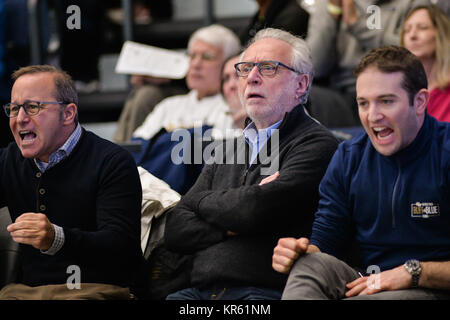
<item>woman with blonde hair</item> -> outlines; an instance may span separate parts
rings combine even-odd
[[[411,10],[405,19],[402,30],[401,39],[401,45],[408,49],[420,59],[426,71],[428,82],[428,88],[430,92],[430,98],[427,109],[429,114],[441,121],[445,121],[450,122],[450,21],[447,15],[437,6],[432,5],[428,6],[419,6]]]

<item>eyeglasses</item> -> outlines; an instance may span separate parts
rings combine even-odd
[[[42,105],[49,104],[57,104],[64,105],[69,103],[61,102],[46,102],[32,101],[28,101],[23,104],[11,103],[9,103],[3,106],[4,110],[6,114],[9,118],[17,117],[19,113],[21,107],[23,107],[27,115],[32,116],[37,115],[40,111]]]
[[[200,55],[200,58],[203,60],[208,61],[212,61],[216,59],[217,57],[214,55],[210,53],[206,52],[200,53],[190,52],[186,54],[188,55],[190,59],[194,59],[197,55]]]
[[[287,69],[296,73],[300,73],[299,72],[288,66],[280,62],[276,61],[262,61],[257,63],[253,62],[241,62],[234,65],[236,72],[239,77],[246,77],[256,65],[261,75],[266,76],[270,76],[274,75],[277,71],[279,66],[283,66]]]

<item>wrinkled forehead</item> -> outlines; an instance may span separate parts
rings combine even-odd
[[[55,77],[54,73],[46,72],[44,73],[34,73],[26,74],[22,75],[16,79],[13,85],[11,92],[11,102],[18,102],[28,100],[37,100],[45,98],[54,98],[56,94]]]
[[[279,61],[288,64],[292,61],[292,47],[286,42],[278,39],[270,38],[264,38],[259,40],[258,40],[249,46],[243,53],[240,60],[250,62],[257,62],[266,60],[270,60]]]

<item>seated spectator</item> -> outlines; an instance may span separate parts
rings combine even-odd
[[[308,28],[309,13],[301,7],[299,3],[295,0],[255,0],[258,6],[258,10],[247,27],[241,32],[240,37],[241,43],[244,45],[260,30],[267,27],[282,29],[299,36],[306,37]]]
[[[271,271],[270,260],[277,237],[309,234],[316,205],[318,184],[338,143],[330,132],[306,115],[303,107],[308,95],[312,70],[312,64],[309,50],[304,40],[280,29],[267,28],[258,32],[235,67],[239,78],[239,95],[251,120],[241,136],[221,155],[217,151],[213,163],[206,165],[193,187],[167,215],[165,234],[166,246],[171,251],[193,255],[191,278],[192,287],[178,291],[168,296],[168,300],[189,299],[280,299],[286,277]]]
[[[359,125],[355,94],[355,79],[352,72],[364,54],[373,49],[386,45],[398,45],[400,41],[401,24],[404,17],[411,8],[420,4],[429,4],[428,0],[401,1],[353,0],[316,0],[314,10],[311,14],[309,21],[307,42],[311,49],[315,71],[315,85],[328,87],[341,95],[354,115],[353,120],[355,125]],[[366,12],[370,5],[376,5],[377,11]],[[319,106],[329,104],[316,100]]]
[[[178,80],[140,75],[131,75],[130,82],[133,88],[127,98],[117,123],[117,127],[112,140],[118,143],[124,143],[130,141],[132,134],[144,121],[147,116],[162,99],[175,95],[184,94],[188,91],[183,80]],[[133,1],[134,23],[140,25],[148,25],[158,21],[167,21],[173,16],[173,4],[171,0],[166,1],[148,0]],[[122,25],[123,21],[124,11],[120,1],[107,1],[110,7],[107,11],[108,18],[118,24]]]
[[[68,74],[51,66],[26,66],[13,73],[14,82],[11,93],[11,102],[4,106],[15,141],[0,151],[0,207],[7,206],[13,222],[7,228],[13,240],[20,244],[22,266],[21,283],[7,285],[0,292],[0,299],[130,299],[130,288],[134,291],[142,256],[140,245],[140,218],[142,191],[137,168],[131,156],[123,149],[83,129],[78,122],[77,105],[78,99],[74,84]]]
[[[357,98],[360,118],[366,133],[352,140],[340,144],[319,187],[320,199],[310,238],[284,238],[279,240],[273,254],[273,269],[283,273],[290,273],[282,299],[450,299],[450,215],[450,175],[448,170],[450,163],[450,123],[440,122],[426,113],[429,94],[426,74],[422,64],[416,56],[403,47],[391,46],[374,50],[364,57],[355,71]],[[343,261],[348,250],[356,242],[360,249],[362,274]]]
[[[221,67],[224,60],[240,52],[240,44],[236,35],[230,30],[220,25],[211,25],[200,29],[193,33],[188,44],[188,52],[190,59],[186,82],[191,91],[187,94],[170,97],[163,100],[147,117],[143,124],[134,132],[132,140],[142,142],[141,152],[133,154],[137,165],[141,166],[158,178],[169,184],[171,188],[181,194],[185,194],[197,179],[203,165],[202,149],[204,135],[206,140],[211,138],[225,138],[229,135],[235,136],[234,131],[229,129],[234,128],[232,119],[228,113],[228,107],[220,94],[221,78]],[[175,147],[182,146],[182,161],[174,160]],[[175,137],[174,130],[185,129],[180,136]],[[191,147],[201,146],[197,149],[191,151]],[[195,157],[198,152],[200,157]]]
[[[239,62],[239,55],[230,58],[226,60],[222,68],[221,87],[221,91],[224,98],[229,108],[229,113],[233,120],[234,125],[236,128],[245,129],[245,119],[247,118],[247,114],[245,109],[239,97],[238,91],[239,79],[236,73],[234,65]]]
[[[192,128],[198,123],[224,130],[232,127],[232,119],[226,113],[227,107],[220,94],[220,71],[224,60],[238,52],[240,47],[238,38],[232,31],[220,25],[211,25],[199,29],[192,35],[188,43],[188,53],[190,57],[189,69],[186,78],[187,85],[190,90],[188,94],[166,98],[158,104],[155,108],[146,118],[143,124],[134,131],[133,137],[137,138],[150,139],[163,128],[169,131],[178,128]]]
[[[426,111],[440,121],[445,121],[450,122],[450,19],[437,6],[431,6],[422,6],[414,8],[408,15],[403,26],[402,33],[402,45],[416,55],[420,60],[424,66],[428,80],[428,89],[430,92],[430,99]]]
[[[176,95],[184,94],[188,91],[185,84],[180,82],[185,80],[176,80],[165,78],[159,78],[141,75],[131,75],[130,82],[133,88],[126,100],[118,120],[116,130],[112,139],[118,143],[123,143],[131,140],[133,132],[143,123],[146,118],[153,110],[155,106],[165,98]]]

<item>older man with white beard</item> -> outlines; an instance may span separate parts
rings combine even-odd
[[[313,72],[309,50],[304,40],[285,31],[268,28],[257,33],[235,66],[239,81],[239,94],[249,118],[242,136],[236,139],[233,148],[226,148],[225,153],[216,153],[215,162],[205,166],[196,183],[167,216],[166,233],[166,245],[169,250],[193,255],[193,267],[191,273],[191,283],[193,287],[178,291],[168,296],[171,300],[188,299],[279,299],[287,277],[271,270],[271,256],[278,237],[310,234],[314,211],[317,207],[318,185],[337,146],[337,142],[333,135],[306,114],[303,105],[307,99]],[[245,158],[244,164],[235,160]]]

